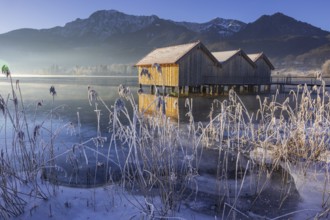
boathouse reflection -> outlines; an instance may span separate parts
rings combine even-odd
[[[158,97],[152,94],[140,94],[139,93],[138,98],[139,111],[145,113],[152,115],[157,114],[161,114],[162,109],[158,106]],[[165,115],[173,120],[177,120],[180,119],[180,109],[184,109],[184,104],[185,98],[174,97],[170,96],[164,96],[165,102]]]

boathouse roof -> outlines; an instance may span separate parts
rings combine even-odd
[[[137,62],[136,66],[147,65],[151,65],[155,63],[162,64],[174,64],[179,62],[179,60],[192,50],[194,48],[199,46],[214,62],[217,62],[217,60],[205,46],[199,41],[191,43],[190,43],[172,46],[160,48],[158,48],[154,50],[148,54],[139,61]]]
[[[218,61],[222,63],[226,61],[232,57],[240,51],[241,50],[233,50],[229,51],[213,52],[211,53],[216,57]]]
[[[267,63],[271,70],[274,70],[275,68],[266,55],[262,52],[258,53],[252,54],[248,54],[248,57],[254,62],[258,61],[260,59],[265,59],[263,60]]]
[[[212,52],[212,53],[215,58],[216,56],[216,58],[221,64],[226,62],[232,58],[237,55],[241,55],[242,56],[254,67],[256,66],[255,64],[247,55],[242,49],[240,49],[236,50],[224,51]]]

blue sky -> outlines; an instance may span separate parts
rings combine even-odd
[[[86,18],[92,13],[98,10],[113,9],[121,11],[128,14],[139,15],[156,15],[162,18],[181,21],[206,22],[216,17],[237,19],[247,23],[252,22],[262,15],[267,14],[269,15],[277,12],[281,12],[298,20],[306,22],[323,29],[330,31],[330,0],[128,0],[0,0],[1,5],[0,22],[0,33],[4,33],[13,30],[21,28],[48,28],[56,26],[63,26],[68,22],[80,18]]]

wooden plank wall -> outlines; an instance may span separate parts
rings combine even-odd
[[[258,84],[257,82],[255,69],[244,57],[238,54],[234,56],[234,57],[227,61],[222,64],[222,68],[219,69],[218,77],[213,81],[215,82],[212,83],[221,85],[222,84],[233,85],[246,84],[244,85],[253,84]]]
[[[179,85],[179,65],[177,64],[160,64],[162,73],[161,74],[157,72],[156,68],[153,68],[151,65],[147,66],[138,66],[139,80],[139,84],[146,85],[168,86],[175,87]],[[141,74],[142,68],[147,68],[151,76],[149,79],[146,75],[141,76]]]
[[[271,83],[271,70],[267,63],[266,63],[264,59],[258,59],[256,63],[257,66],[256,71],[256,76],[258,79],[258,83],[266,85]]]
[[[218,71],[217,69],[219,68],[216,63],[214,63],[206,53],[201,48],[197,47],[196,47],[182,58],[179,62],[180,68],[179,82],[179,86],[196,86],[203,85],[205,82],[205,75],[215,76],[216,75]]]

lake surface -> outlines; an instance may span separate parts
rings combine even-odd
[[[100,135],[106,139],[102,146],[92,140],[97,134],[97,119],[94,105],[90,105],[88,98],[88,86],[92,87],[104,101],[110,109],[119,97],[118,90],[119,85],[129,86],[137,105],[145,105],[146,99],[138,96],[137,77],[82,77],[54,76],[38,77],[34,76],[17,78],[13,76],[14,83],[18,78],[31,130],[34,126],[42,123],[46,126],[50,126],[50,115],[51,109],[55,109],[53,113],[53,128],[60,131],[56,140],[56,155],[63,155],[55,158],[60,171],[58,177],[59,184],[74,186],[92,186],[104,184],[108,179],[108,172],[104,167],[105,160],[102,154],[108,154],[109,139],[111,135],[109,131],[109,113],[100,103],[98,107],[101,111],[100,122]],[[195,121],[207,122],[214,98],[220,101],[227,99],[229,95],[215,96],[209,96],[195,95],[190,97],[182,97],[174,101],[172,112],[173,122],[179,121],[181,127],[188,127],[189,119],[186,115],[188,109],[185,105],[186,98],[193,98],[193,114]],[[196,211],[204,209],[212,213],[214,208],[207,207],[214,201],[208,188],[203,192],[203,185],[211,187],[215,185],[214,173],[215,165],[219,160],[217,152],[205,151],[200,173],[201,194],[199,198],[208,198],[203,207],[196,208]],[[249,112],[255,114],[260,105],[255,94],[245,94],[239,96]],[[280,177],[275,173],[266,186],[271,186],[264,191],[269,195],[277,196],[278,190],[282,190]],[[3,76],[0,80],[0,94],[5,100],[11,92],[11,87],[8,79]],[[287,210],[294,211],[298,203],[297,194],[293,189],[293,195],[288,198]],[[87,154],[88,164],[82,152],[69,154],[77,144],[87,141],[85,150]],[[4,137],[4,119],[0,113],[0,140],[3,144],[5,138],[10,138],[10,130]],[[263,201],[257,204],[257,213],[267,216],[266,210],[272,208],[268,207],[261,208]],[[53,98],[49,90],[54,85],[57,95]],[[246,204],[252,199],[247,195],[240,203]],[[47,142],[49,138],[46,130],[41,134]],[[285,100],[286,94],[279,94],[279,100]],[[111,158],[115,159],[114,152],[110,152]],[[263,94],[262,98],[270,96],[273,94]],[[234,168],[235,166],[235,154],[232,158]],[[78,112],[81,126],[78,127]],[[148,97],[149,101],[153,102],[153,97]],[[130,105],[126,102],[129,111],[131,111]],[[285,213],[285,210],[279,210],[278,213]],[[36,107],[39,102],[42,106]],[[220,110],[214,110],[216,114]],[[276,216],[275,212],[270,216]],[[254,178],[251,173],[250,179]],[[98,163],[102,164],[97,168]],[[270,204],[274,206],[275,202]]]
[[[88,86],[91,86],[98,94],[109,108],[111,109],[115,102],[119,98],[118,87],[121,84],[130,88],[130,90],[139,106],[149,106],[152,101],[150,109],[155,108],[156,102],[155,96],[148,94],[138,95],[137,77],[130,77],[114,76],[108,77],[98,76],[94,77],[50,76],[46,76],[40,77],[32,75],[30,76],[13,76],[14,88],[20,101],[20,96],[15,84],[16,80],[19,80],[23,100],[30,126],[31,131],[37,124],[42,124],[49,127],[50,123],[50,115],[51,109],[55,109],[53,112],[53,120],[54,128],[60,131],[58,139],[58,152],[59,154],[71,148],[76,143],[88,140],[96,136],[97,132],[97,118],[94,104],[91,106],[88,99]],[[187,98],[192,100],[192,110],[195,122],[199,122],[208,123],[212,104],[216,100],[222,101],[228,99],[228,95],[214,96],[195,95],[188,97],[173,98],[172,103],[168,100],[166,109],[172,113],[167,117],[171,117],[173,122],[179,122],[181,127],[186,128],[189,122],[189,117],[187,116],[188,108],[185,104]],[[100,101],[97,109],[101,110],[100,117],[100,129],[101,135],[109,139],[110,135],[109,130],[109,113]],[[259,102],[256,98],[256,94],[239,95],[248,111],[255,114],[259,106]],[[11,92],[10,80],[4,77],[0,77],[0,93],[5,100]],[[4,118],[0,114],[0,140],[4,141]],[[132,115],[132,108],[127,101],[123,99],[130,115]],[[51,86],[55,87],[56,93],[54,100],[49,90]],[[93,167],[96,162],[95,157],[91,157],[88,167]],[[215,107],[213,115],[220,111],[219,107]],[[286,95],[279,95],[279,100],[284,100]],[[66,158],[62,157],[63,166],[66,166]],[[9,104],[13,109],[11,101],[12,97],[10,95],[9,100]],[[78,128],[78,113],[81,126]],[[271,94],[259,95],[263,97],[271,96]],[[44,131],[45,138],[47,139],[47,132]],[[84,165],[84,159],[80,160]],[[149,114],[154,112],[145,111]],[[42,105],[37,107],[38,103]],[[148,98],[140,98],[146,96]],[[107,152],[105,148],[103,152]],[[90,146],[94,147],[92,143]]]
[[[51,107],[63,106],[62,110],[61,118],[73,122],[77,120],[77,112],[79,109],[82,124],[89,125],[94,124],[95,118],[94,106],[89,106],[87,87],[91,86],[106,103],[109,107],[119,98],[118,91],[118,86],[121,84],[129,87],[138,104],[139,98],[137,93],[138,87],[137,77],[114,76],[112,77],[97,76],[93,77],[89,76],[88,77],[56,76],[47,76],[39,77],[35,75],[29,76],[21,76],[17,77],[13,76],[14,85],[17,79],[20,85],[24,102],[30,113],[34,112],[35,106],[38,102],[42,102],[44,111],[49,111]],[[178,115],[183,122],[188,121],[186,114],[189,110],[185,105],[186,98],[193,98],[193,110],[195,121],[209,121],[208,116],[210,112],[212,103],[215,99],[221,101],[228,99],[228,95],[214,96],[209,96],[196,95],[189,97],[181,97],[177,100],[179,108]],[[259,104],[255,94],[239,95],[249,112],[255,112]],[[0,94],[6,99],[7,95],[11,92],[10,81],[4,77],[0,77]],[[54,86],[57,94],[54,98],[54,106],[52,103],[52,97],[49,91],[51,86]],[[269,95],[260,95],[264,97]]]
[[[119,97],[118,90],[118,86],[121,84],[129,87],[138,105],[142,106],[142,102],[147,101],[139,99],[137,83],[137,77],[123,77],[119,76],[109,77],[104,77],[100,76],[94,77],[48,76],[39,77],[34,75],[17,77],[13,76],[14,87],[16,87],[15,83],[17,79],[21,88],[24,103],[31,133],[33,128],[38,125],[42,124],[46,127],[50,127],[50,115],[51,109],[54,109],[52,122],[54,127],[59,133],[57,139],[57,153],[60,154],[69,150],[77,143],[84,141],[89,140],[97,135],[97,118],[94,104],[91,106],[88,99],[88,86],[91,86],[98,94],[110,109]],[[171,117],[173,122],[180,122],[181,127],[186,128],[190,118],[186,115],[189,109],[185,105],[185,100],[188,98],[193,100],[193,114],[195,122],[205,122],[209,121],[209,115],[213,101],[216,99],[222,101],[228,98],[228,95],[218,96],[209,96],[195,95],[191,97],[174,98],[176,105],[168,103],[168,108],[173,108]],[[107,138],[108,143],[110,138],[109,127],[109,113],[103,105],[99,102],[98,109],[101,110],[100,121],[100,129],[101,135]],[[241,98],[250,112],[255,112],[258,106],[258,101],[255,94],[250,95],[242,95]],[[0,93],[5,100],[11,92],[10,80],[4,77],[0,77]],[[91,151],[88,166],[82,157],[79,159],[81,164],[80,169],[89,169],[95,166],[100,157],[96,158]],[[0,140],[4,142],[4,118],[0,114]],[[57,158],[62,167],[70,169],[67,163],[67,157],[63,157]],[[156,99],[153,95],[145,94],[152,103],[156,106]],[[56,93],[54,100],[49,90],[51,86],[55,87]],[[123,99],[128,110],[132,114],[130,104],[124,99]],[[45,139],[49,139],[46,129],[41,133]],[[91,149],[96,147],[93,143],[89,141],[88,145]],[[107,148],[101,148],[97,149],[107,154]],[[19,98],[19,103],[21,105],[19,91],[14,88]],[[10,96],[9,104],[12,108],[12,97]],[[78,128],[78,113],[81,126]],[[85,184],[86,180],[79,180],[81,184]],[[219,108],[215,108],[214,115],[218,112]],[[6,131],[7,139],[10,132]],[[99,184],[104,180],[100,177]],[[40,102],[42,106],[36,107]],[[67,182],[64,177],[62,181]]]

